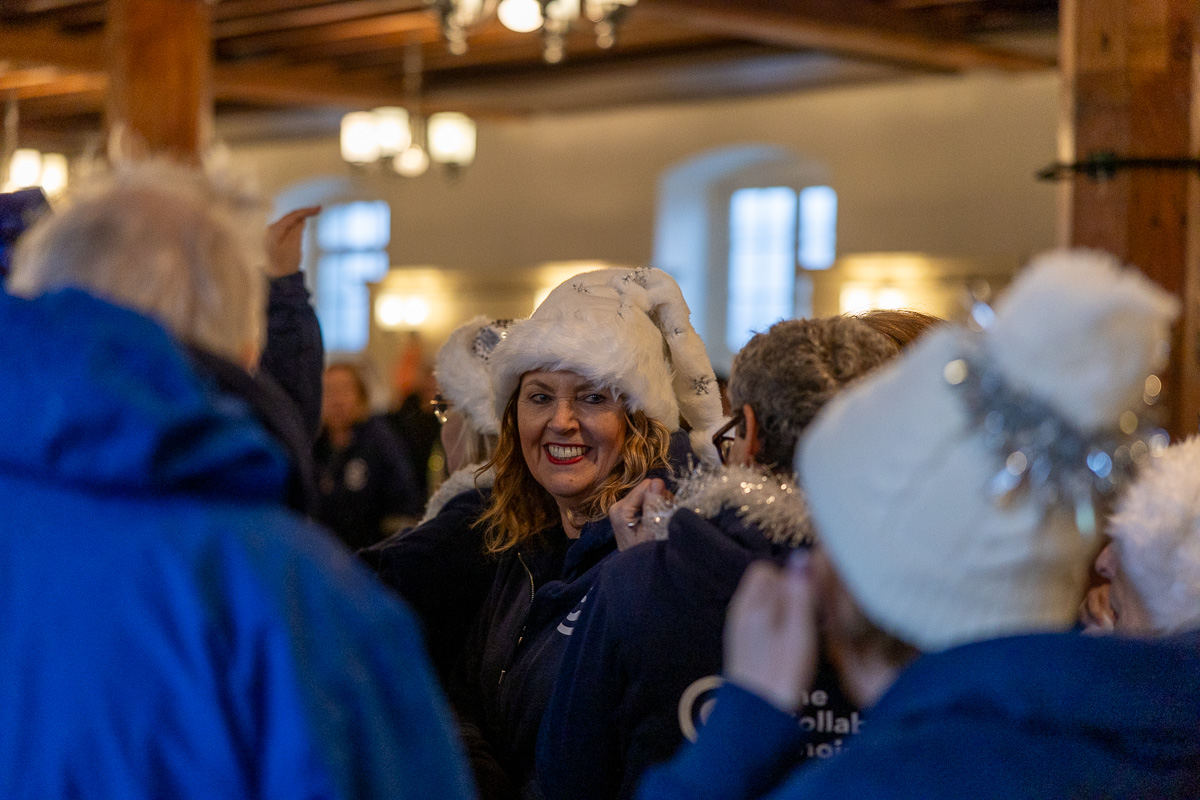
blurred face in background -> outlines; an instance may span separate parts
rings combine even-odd
[[[368,405],[364,387],[352,368],[334,365],[328,368],[324,374],[322,419],[325,425],[332,431],[346,431],[368,416]]]

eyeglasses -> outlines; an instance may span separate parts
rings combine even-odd
[[[744,421],[744,412],[739,409],[714,435],[712,439],[713,444],[717,451],[722,465],[727,465],[729,454],[736,436],[731,432]]]
[[[450,404],[440,393],[435,395],[434,399],[429,402],[432,408],[434,414],[440,424],[444,424],[447,420],[447,414]]]

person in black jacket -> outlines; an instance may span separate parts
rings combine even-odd
[[[718,436],[725,469],[700,471],[683,482],[672,506],[654,510],[653,486],[644,486],[613,507],[610,516],[618,529],[633,525],[643,537],[660,539],[615,556],[581,605],[542,728],[537,755],[538,783],[549,800],[608,800],[631,797],[645,769],[670,757],[683,740],[694,740],[712,708],[712,697],[721,685],[722,633],[726,609],[745,568],[757,558],[784,561],[795,548],[807,548],[811,533],[802,497],[794,485],[789,462],[799,436],[824,403],[849,382],[890,359],[899,348],[883,334],[855,318],[783,321],[751,339],[734,360],[729,389],[735,414]],[[816,733],[799,757],[824,757],[838,752],[861,725],[857,709],[843,697],[827,667],[798,718]]]
[[[324,427],[313,449],[317,470],[319,499],[317,519],[328,526],[347,546],[356,551],[376,543],[402,526],[406,517],[415,517],[421,506],[421,499],[409,465],[387,425],[379,418],[369,416],[366,384],[357,368],[350,363],[338,363],[326,368],[324,388]]]
[[[711,452],[710,435],[720,423],[720,402],[707,354],[689,322],[687,307],[674,280],[659,270],[608,269],[576,276],[556,288],[529,319],[514,323],[492,353],[493,408],[500,423],[500,437],[490,465],[496,470],[490,503],[483,517],[485,547],[499,558],[496,575],[449,688],[483,797],[538,796],[533,767],[537,730],[555,678],[575,606],[586,593],[605,559],[618,549],[607,513],[612,504],[648,476],[666,476],[672,439],[683,417],[691,428],[691,442],[705,442],[704,453]]]
[[[422,621],[426,642],[439,677],[445,682],[461,653],[468,631],[494,579],[497,560],[485,552],[482,527],[477,524],[489,501],[494,474],[484,463],[493,453],[500,427],[491,403],[489,362],[493,349],[504,337],[510,320],[492,320],[480,315],[454,330],[436,358],[436,375],[440,391],[435,409],[442,424],[441,437],[451,475],[434,494],[418,527],[398,533],[359,553],[375,570],[380,579],[406,599]]]

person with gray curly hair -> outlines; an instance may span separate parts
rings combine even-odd
[[[662,488],[646,481],[609,514],[618,537],[628,537],[627,549],[613,558],[595,587],[560,627],[571,635],[563,665],[543,723],[538,751],[537,780],[548,800],[610,800],[631,797],[645,769],[670,757],[684,740],[694,740],[708,715],[710,699],[721,684],[722,638],[725,610],[744,570],[754,560],[766,558],[781,562],[810,545],[811,532],[805,503],[790,474],[796,441],[822,406],[848,384],[897,355],[900,346],[858,318],[834,318],[784,321],[753,337],[734,359],[729,387],[735,415],[714,437],[724,467],[700,470],[682,481],[671,504],[662,507]],[[802,716],[817,731],[804,757],[825,757],[841,749],[858,728],[857,712],[827,673],[819,681]],[[635,546],[650,533],[658,540]]]
[[[773,469],[789,470],[796,444],[801,434],[825,403],[850,381],[899,352],[895,344],[864,322],[846,317],[833,317],[819,320],[784,320],[752,338],[734,358],[729,387],[736,436],[725,445],[727,463],[757,463]]]
[[[297,209],[266,228],[265,205],[245,180],[161,161],[121,162],[80,182],[62,206],[19,241],[7,289],[26,298],[71,286],[153,317],[184,343],[197,367],[220,385],[222,390],[249,403],[259,419],[288,450],[293,469],[288,486],[288,504],[305,514],[314,510],[316,498],[311,448],[319,423],[324,356],[319,327],[300,273],[300,237],[305,221],[320,209]]]
[[[109,301],[150,314],[184,341],[251,369],[256,365],[265,339],[266,284],[262,270],[266,262],[264,207],[254,194],[231,182],[222,182],[199,171],[163,162],[121,164],[83,184],[67,201],[67,205],[30,231],[18,246],[8,286],[12,293],[28,297],[64,287],[83,288]]]

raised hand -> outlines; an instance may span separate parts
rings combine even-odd
[[[299,208],[287,214],[267,227],[268,275],[271,279],[297,273],[300,269],[302,236],[305,222],[310,218],[316,216],[321,210],[321,206]]]
[[[809,568],[807,551],[797,551],[783,570],[768,561],[755,562],[747,569],[729,606],[724,633],[725,668],[727,679],[758,695],[786,713],[795,712],[810,689],[816,673],[819,643],[812,574]]]

